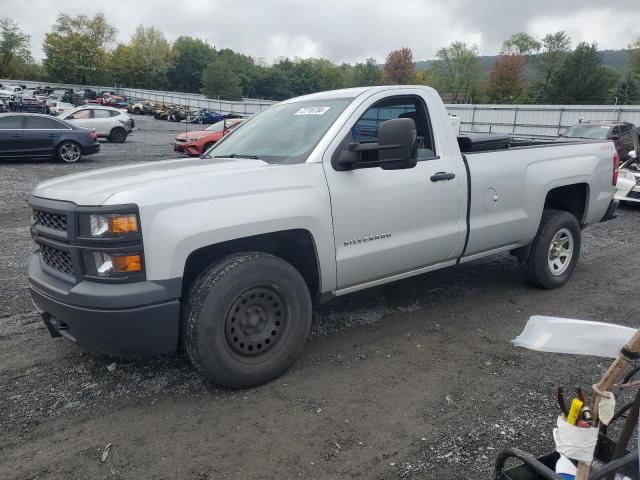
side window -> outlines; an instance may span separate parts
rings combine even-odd
[[[26,129],[45,129],[49,130],[54,129],[61,129],[65,128],[58,122],[52,119],[44,117],[32,117],[30,116],[26,118]]]
[[[0,129],[23,129],[22,123],[22,119],[25,117],[17,116],[8,116],[0,118]]]
[[[433,158],[435,153],[432,131],[428,114],[422,100],[415,97],[399,97],[384,100],[375,104],[364,113],[352,128],[351,134],[354,142],[363,143],[378,142],[378,131],[382,123],[390,119],[403,118],[409,118],[413,120],[416,126],[418,147],[417,156],[418,160]]]
[[[110,118],[111,116],[111,111],[107,110],[95,109],[94,111],[93,109],[94,118],[100,118],[98,119],[106,118]]]
[[[620,137],[621,133],[620,131],[620,127],[616,126],[612,129],[610,136],[613,137],[615,136]]]
[[[91,111],[88,109],[83,109],[85,110],[80,110],[71,115],[68,119],[71,120],[83,119],[87,119],[91,118]]]
[[[111,117],[119,116],[120,114],[120,112],[116,111],[109,111]]]

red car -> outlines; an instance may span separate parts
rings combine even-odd
[[[175,140],[174,151],[181,152],[191,156],[200,156],[218,141],[231,132],[246,119],[226,119],[211,125],[203,131],[192,131],[183,133],[177,136]]]

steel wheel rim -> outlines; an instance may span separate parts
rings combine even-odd
[[[566,228],[561,228],[554,236],[550,245],[548,255],[548,264],[551,274],[555,276],[559,276],[566,272],[571,262],[574,252],[574,241],[572,232]]]
[[[270,286],[253,286],[244,291],[235,298],[227,311],[225,318],[225,335],[228,345],[232,351],[241,356],[252,357],[269,351],[283,335],[288,323],[288,318],[286,306],[280,293]]]
[[[65,162],[73,162],[77,161],[80,155],[79,149],[76,145],[72,144],[63,144],[61,148],[61,156]]]

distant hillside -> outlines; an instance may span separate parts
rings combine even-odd
[[[625,52],[624,50],[605,50],[601,52],[603,55],[603,61],[605,65],[609,66],[620,73],[624,73],[628,67]],[[487,74],[498,57],[499,56],[495,55],[493,56],[481,56],[480,58],[485,68]],[[433,62],[433,60],[416,61],[416,70],[424,70],[430,68]],[[525,77],[529,78],[533,76],[533,72],[529,68],[525,68]]]

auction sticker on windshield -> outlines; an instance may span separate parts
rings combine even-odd
[[[322,115],[327,112],[330,108],[329,106],[319,106],[315,107],[303,107],[298,110],[294,115]]]

